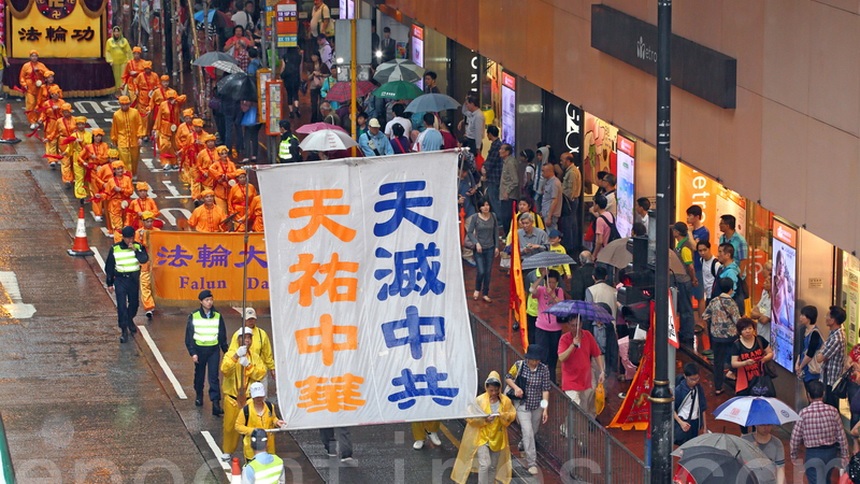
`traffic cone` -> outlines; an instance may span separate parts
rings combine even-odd
[[[4,128],[2,139],[0,139],[0,143],[9,144],[13,144],[21,142],[15,135],[12,118],[12,106],[9,102],[6,105],[6,112]]]
[[[242,481],[241,470],[238,457],[232,458],[231,471],[231,484],[241,484]]]
[[[87,238],[84,212],[84,208],[80,206],[78,219],[75,234],[75,240],[72,248],[67,251],[70,256],[92,256],[94,251],[90,250]]]

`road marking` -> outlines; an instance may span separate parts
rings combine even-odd
[[[164,170],[162,169],[156,169],[153,164],[153,159],[151,158],[141,158],[141,160],[140,161],[144,163],[144,165],[148,168],[150,172],[157,173],[164,172]]]
[[[172,207],[170,208],[165,208],[161,209],[160,214],[163,215],[167,223],[175,227],[177,226],[177,219],[171,212],[175,211],[179,211],[185,219],[189,219],[192,215],[190,211],[183,208]]]
[[[172,181],[168,180],[162,180],[162,182],[171,194],[172,195],[164,197],[167,199],[186,199],[192,197],[189,195],[182,195],[176,187],[174,187]]]
[[[459,449],[460,445],[460,441],[456,438],[444,424],[440,424],[440,430],[446,438],[452,442],[455,446],[455,447]]]
[[[23,303],[19,287],[16,273],[11,271],[2,271],[0,274],[0,282],[10,299],[12,303],[3,305],[3,309],[9,313],[12,318],[19,319],[30,319],[36,311],[35,307],[30,304]]]
[[[137,326],[140,333],[143,337],[151,351],[174,388],[180,401],[188,398],[181,385],[170,368],[145,326]],[[94,257],[101,268],[103,273],[105,273],[105,262],[97,248],[91,246],[90,249],[94,252]]]
[[[113,236],[108,230],[106,227],[100,227],[101,230],[105,237],[113,237]]]
[[[201,431],[201,433],[211,449],[215,455],[222,468],[225,472],[227,474],[228,480],[232,477],[232,471],[230,463],[224,461],[220,458],[223,454],[220,448],[214,439],[209,431]]]
[[[85,103],[86,104],[90,105],[94,114],[103,114],[104,112],[96,101],[74,101],[74,107],[76,112],[82,114],[90,114],[92,112],[84,107]]]

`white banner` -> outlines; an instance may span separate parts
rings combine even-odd
[[[272,316],[272,338],[276,361],[279,404],[290,429],[297,429],[460,418],[469,415],[477,387],[477,371],[466,303],[459,244],[457,200],[457,155],[451,151],[303,163],[261,169],[258,173],[265,223]]]

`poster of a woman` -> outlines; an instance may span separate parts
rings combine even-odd
[[[774,259],[772,281],[771,307],[772,317],[772,343],[774,347],[775,361],[785,368],[790,369],[793,361],[793,352],[795,313],[796,249],[778,237],[775,229],[775,235],[773,241]],[[795,239],[791,236],[787,242],[791,242]],[[781,225],[779,229],[786,230]]]

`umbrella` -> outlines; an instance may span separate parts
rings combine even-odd
[[[414,84],[404,81],[392,81],[384,84],[375,90],[373,92],[374,96],[389,99],[413,99],[421,95],[422,91]]]
[[[566,254],[549,251],[544,251],[524,258],[522,262],[522,270],[534,269],[548,267],[552,267],[567,264],[573,264],[574,260]]]
[[[621,238],[611,242],[601,249],[597,257],[596,261],[608,264],[619,269],[627,268],[625,267],[632,262],[632,253],[627,250],[627,242],[630,238]]]
[[[326,96],[326,100],[340,102],[344,102],[351,99],[351,82],[337,82],[334,86],[330,88]],[[376,88],[376,85],[368,81],[357,81],[356,92],[357,98],[365,96]]]
[[[313,133],[317,131],[326,130],[338,130],[347,133],[345,129],[339,126],[331,124],[320,122],[303,125],[294,131],[298,134],[309,134]]]
[[[451,109],[455,109],[461,105],[453,98],[447,95],[438,93],[430,93],[418,96],[407,106],[406,110],[413,113],[430,112],[439,112]]]
[[[192,65],[196,66],[207,67],[212,66],[215,61],[224,61],[229,62],[235,64],[236,62],[234,58],[230,55],[223,52],[214,51],[212,52],[208,52],[202,55],[193,61]]]
[[[229,62],[222,60],[215,60],[210,67],[221,70],[229,74],[242,73],[244,72],[241,67],[233,62]]]
[[[707,433],[694,438],[680,446],[671,455],[681,457],[680,463],[696,480],[697,484],[724,484],[728,482],[737,482],[766,484],[775,482],[776,469],[774,463],[755,445],[737,436],[719,433]],[[733,464],[726,459],[726,455],[733,457],[738,464]],[[740,476],[746,476],[747,480],[736,480]]]
[[[425,69],[408,60],[402,59],[397,59],[379,65],[377,68],[373,78],[382,84],[388,82],[400,80],[408,82],[414,82],[419,80],[423,75]]]
[[[238,101],[243,100],[255,101],[257,99],[256,86],[252,77],[244,73],[236,73],[223,77],[216,85],[218,92],[222,97]]]
[[[330,151],[345,150],[359,144],[344,132],[336,130],[319,130],[308,135],[299,145],[300,148],[307,151]]]
[[[200,11],[195,13],[194,16],[194,20],[197,22],[203,22],[204,15],[204,11],[202,10]],[[212,24],[215,12],[215,8],[210,8],[208,15],[208,23]]]
[[[593,302],[578,300],[564,300],[552,306],[543,312],[560,317],[568,317],[578,315],[583,319],[606,323],[610,323],[614,321],[613,316],[602,307]]]
[[[742,426],[765,425],[765,424],[780,425],[790,422],[799,420],[799,415],[791,408],[783,402],[775,398],[748,396],[733,397],[721,405],[714,411],[714,415],[718,419],[736,423]]]

